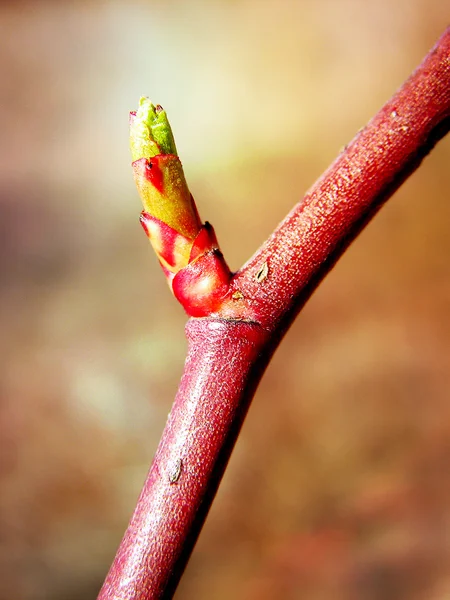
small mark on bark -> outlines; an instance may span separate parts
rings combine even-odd
[[[183,463],[181,459],[177,459],[174,466],[173,470],[170,475],[169,478],[170,483],[173,484],[177,483],[180,477],[183,465]]]
[[[244,296],[240,290],[236,290],[232,295],[232,299],[235,300],[240,300],[244,299]]]
[[[258,271],[255,276],[255,280],[259,283],[261,283],[267,278],[269,270],[267,260],[261,267]]]

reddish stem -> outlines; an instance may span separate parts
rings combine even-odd
[[[343,152],[248,263],[236,274],[231,283],[237,303],[243,303],[251,321],[232,320],[229,308],[224,318],[191,319],[186,326],[189,348],[183,378],[153,463],[130,524],[99,596],[100,600],[148,600],[172,596],[208,511],[231,452],[250,401],[267,363],[289,323],[326,273],[361,229],[448,130],[450,123],[450,28],[412,76]]]
[[[113,567],[99,598],[151,598],[170,597],[181,574],[180,561],[185,565],[207,512],[235,441],[249,401],[259,380],[258,365],[258,354],[267,337],[266,332],[257,324],[210,319],[190,319],[186,329],[189,345],[184,374],[159,446],[135,512],[121,545]]]

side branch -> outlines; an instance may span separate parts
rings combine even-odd
[[[271,330],[277,327],[280,320],[293,318],[326,273],[364,226],[382,205],[417,167],[439,139],[448,132],[450,125],[450,27],[417,69],[393,97],[359,133],[274,232],[268,240],[236,275],[233,281],[233,288],[240,291],[247,300],[255,319]],[[258,273],[266,274],[263,279]]]

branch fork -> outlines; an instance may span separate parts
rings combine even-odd
[[[99,596],[99,600],[153,600],[172,597],[212,502],[252,397],[266,366],[287,328],[308,298],[345,249],[378,210],[450,128],[450,29],[447,30],[423,62],[393,97],[345,149],[251,259],[235,274],[231,273],[220,251],[213,228],[208,223],[202,224],[186,182],[165,111],[144,98],[137,111],[130,116],[131,148],[135,180],[144,206],[141,222],[153,246],[172,291],[192,318],[187,323],[188,353],[183,376],[160,443],[132,518]]]

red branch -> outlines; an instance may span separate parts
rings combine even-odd
[[[450,29],[448,29],[411,77],[342,153],[276,230],[265,244],[234,277],[231,283],[236,301],[244,303],[250,320],[230,319],[230,313],[202,319],[190,319],[186,328],[189,345],[184,374],[159,446],[133,516],[99,596],[100,600],[146,600],[171,597],[185,566],[210,507],[256,387],[272,354],[289,324],[336,260],[380,207],[419,164],[450,127]]]

